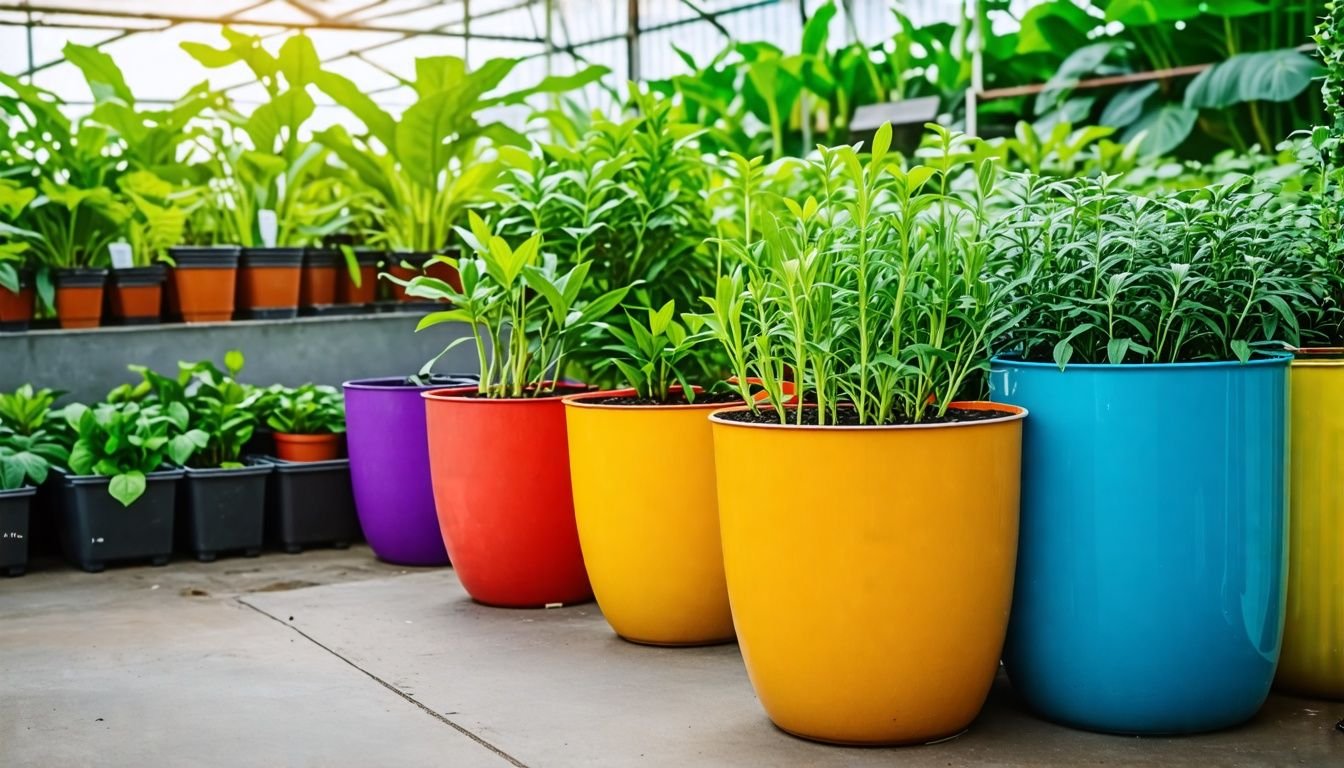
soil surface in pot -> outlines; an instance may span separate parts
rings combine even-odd
[[[739,404],[743,402],[740,394],[733,392],[724,392],[720,393],[703,393],[696,396],[693,403],[688,403],[685,398],[678,395],[665,402],[636,396],[616,396],[597,399],[588,399],[581,401],[587,404],[610,406],[624,406],[637,407],[660,406],[707,405],[720,404]]]
[[[991,409],[972,409],[951,408],[941,417],[931,412],[918,423],[923,424],[936,424],[970,422],[1010,417],[1016,415],[1014,411]],[[778,416],[772,410],[764,409],[758,412],[746,411],[736,411],[719,415],[722,420],[753,424],[780,424]],[[857,412],[851,409],[842,409],[836,413],[835,426],[873,426],[860,424]],[[808,407],[803,420],[803,426],[816,425],[815,407]],[[893,426],[914,424],[914,422],[900,414],[893,414],[893,419],[887,424]],[[795,417],[790,415],[789,420],[792,425]]]

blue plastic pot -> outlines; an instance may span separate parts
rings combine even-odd
[[[995,359],[991,376],[992,399],[1028,408],[1033,416],[1024,429],[1022,502],[1017,578],[1004,658],[1011,682],[1032,709],[1047,718],[1083,729],[1130,734],[1194,733],[1229,727],[1253,717],[1268,694],[1280,652],[1286,600],[1288,356],[1248,362],[1153,365],[1071,365],[1062,373],[1056,365]]]

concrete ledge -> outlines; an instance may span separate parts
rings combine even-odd
[[[417,334],[414,330],[421,313],[391,313],[201,324],[173,324],[113,327],[82,330],[42,330],[0,334],[0,391],[10,391],[25,383],[65,390],[68,394],[61,402],[98,400],[115,386],[138,378],[127,370],[127,364],[143,364],[160,371],[175,370],[177,362],[209,359],[221,363],[226,350],[241,349],[247,360],[241,379],[257,385],[319,383],[338,385],[346,379],[412,374],[453,340],[468,333],[464,325],[444,324]],[[465,343],[450,352],[435,368],[441,372],[476,371],[475,348]]]

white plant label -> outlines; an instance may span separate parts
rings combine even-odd
[[[264,247],[275,248],[277,240],[278,224],[276,214],[273,210],[265,209],[258,212],[258,224],[262,240]]]
[[[132,250],[131,246],[127,243],[123,242],[109,243],[109,249],[112,267],[115,269],[128,269],[134,266]]]

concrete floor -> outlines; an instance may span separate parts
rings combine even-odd
[[[450,570],[411,571],[375,562],[366,548],[335,552],[115,570],[93,576],[55,567],[0,583],[0,767],[38,766],[571,766],[690,765],[849,766],[1157,765],[1222,766],[1344,766],[1344,734],[1333,730],[1344,705],[1273,696],[1257,719],[1237,729],[1199,737],[1142,739],[1082,733],[1036,720],[1024,712],[1002,679],[982,715],[966,735],[943,744],[899,750],[822,747],[775,731],[756,703],[735,647],[653,650],[615,639],[593,605],[542,611],[506,611],[469,602]]]

